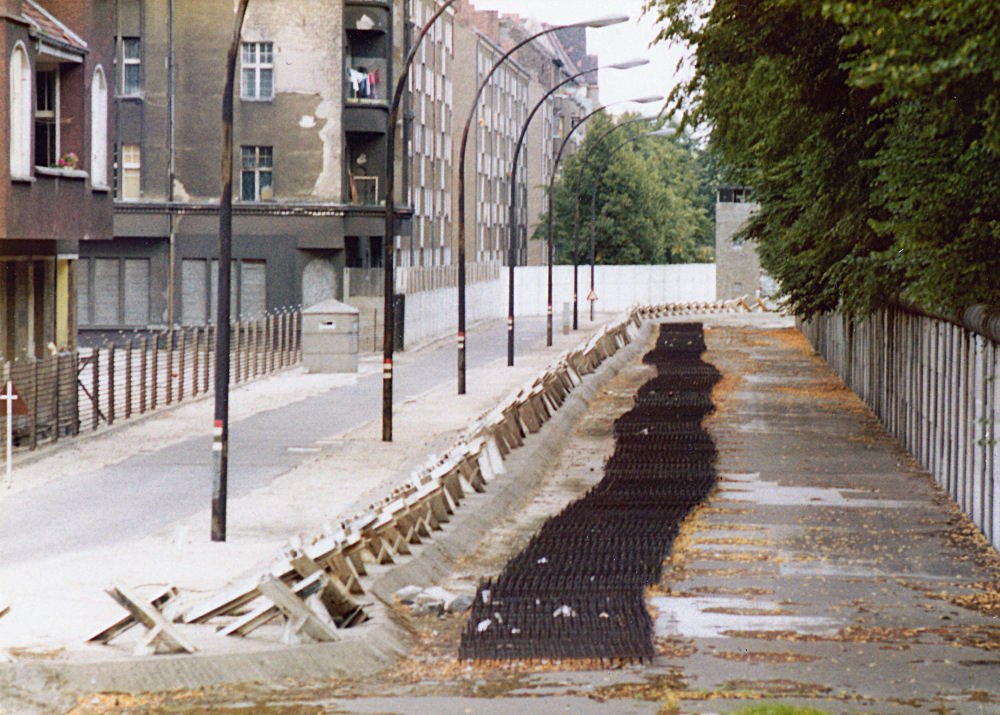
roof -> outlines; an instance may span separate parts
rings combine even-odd
[[[82,53],[88,50],[88,44],[67,26],[33,0],[22,0],[22,15],[34,31],[44,38],[52,41],[59,45],[76,50]]]

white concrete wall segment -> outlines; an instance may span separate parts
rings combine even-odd
[[[603,314],[625,311],[637,305],[652,305],[674,302],[710,302],[715,300],[715,264],[672,264],[668,265],[623,265],[595,267],[595,293],[599,297],[594,309]],[[436,290],[406,292],[405,342],[408,347],[424,341],[457,332],[457,288],[450,287]],[[508,269],[502,268],[499,280],[470,283],[466,286],[467,322],[505,318],[508,311]],[[515,268],[515,316],[537,316],[547,314],[547,266],[523,266]],[[572,301],[573,287],[573,266],[558,265],[553,268],[553,312],[560,317],[563,303]],[[590,311],[586,299],[590,290],[589,265],[581,265],[578,272],[580,315]]]
[[[853,326],[841,315],[826,313],[800,325],[815,349],[857,394],[869,404],[887,428],[906,446],[997,549],[1000,545],[1000,345],[989,337],[958,324],[898,307],[869,316]]]
[[[457,288],[449,287],[435,290],[410,293],[406,295],[406,312],[404,338],[407,348],[424,341],[457,333]],[[498,319],[506,315],[506,281],[485,281],[466,285],[466,319],[468,323],[484,320]]]
[[[606,313],[626,310],[636,305],[647,305],[671,302],[715,301],[715,264],[672,264],[668,265],[595,265],[594,291],[598,299],[594,308],[599,312]],[[528,266],[515,269],[515,315],[545,315],[547,303],[547,266]],[[558,265],[553,267],[553,314],[558,314],[564,302],[572,302],[573,290],[573,266]],[[580,265],[578,269],[578,290],[581,313],[589,310],[587,299],[590,289],[590,265]],[[507,272],[502,272],[501,278],[505,297],[507,289]]]

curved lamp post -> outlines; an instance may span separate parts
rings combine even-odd
[[[574,192],[575,203],[574,208],[573,251],[574,300],[573,319],[573,330],[578,330],[578,275],[579,255],[578,251],[579,237],[579,195],[584,171],[589,161],[590,155],[597,146],[608,136],[622,127],[639,122],[648,122],[653,120],[646,117],[638,117],[615,125],[602,134],[588,148],[581,161]]]
[[[394,324],[393,300],[394,296],[394,247],[395,242],[394,211],[394,169],[395,135],[400,105],[409,71],[421,42],[433,24],[456,0],[446,0],[423,26],[404,61],[396,86],[390,111],[386,145],[386,188],[383,251],[384,273],[384,307],[383,360],[382,441],[392,441],[393,352]]]
[[[508,264],[509,262],[508,301],[508,366],[514,365],[514,291],[515,269],[518,246],[518,230],[516,214],[517,180],[516,182],[519,153],[531,121],[537,112],[558,89],[583,75],[603,69],[618,69],[623,70],[649,64],[649,59],[635,59],[627,61],[603,66],[579,72],[558,83],[546,92],[531,110],[523,124],[513,151],[510,194]],[[552,306],[551,295],[549,295],[548,311],[547,345],[551,345],[551,326]]]
[[[669,136],[674,132],[662,128],[631,137],[620,143],[609,152],[599,170],[594,182],[591,199],[591,225],[590,248],[590,291],[593,296],[595,285],[594,281],[595,269],[595,246],[596,220],[595,213],[597,192],[604,172],[607,168],[613,155],[627,145],[649,136]],[[594,320],[594,300],[590,299],[590,321]]]
[[[594,115],[610,106],[624,102],[649,103],[662,101],[665,97],[658,95],[614,102],[598,107],[580,119],[570,130],[562,140],[553,165],[548,190],[547,234],[548,244],[547,299],[547,346],[551,346],[553,337],[552,314],[553,310],[553,263],[554,259],[553,244],[553,197],[555,180],[559,163],[570,138],[576,130]],[[574,284],[573,288],[574,320],[573,329],[577,329],[576,320],[577,290],[576,272],[574,265]]]
[[[518,43],[504,54],[491,68],[479,85],[473,98],[468,116],[464,126],[460,146],[458,164],[458,259],[458,367],[458,394],[466,394],[466,352],[465,249],[465,156],[469,131],[477,108],[478,102],[489,81],[498,68],[519,49],[539,37],[565,28],[578,27],[600,28],[624,22],[630,19],[625,15],[616,15],[608,17],[551,27],[534,34]],[[512,332],[514,326],[509,322],[507,331]],[[512,181],[516,182],[516,177],[512,176]]]

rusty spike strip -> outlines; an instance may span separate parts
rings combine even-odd
[[[658,375],[638,389],[633,409],[620,417],[614,425],[616,449],[606,464],[602,481],[543,525],[524,550],[512,558],[496,578],[481,583],[459,649],[460,658],[488,662],[511,660],[565,659],[645,661],[654,657],[652,622],[645,607],[644,589],[660,579],[663,560],[668,555],[682,520],[694,506],[703,501],[715,484],[715,446],[700,421],[714,409],[709,394],[721,375],[700,358],[705,348],[701,324],[663,324],[656,346],[643,360],[657,368]],[[587,369],[586,358],[581,358],[577,369]]]

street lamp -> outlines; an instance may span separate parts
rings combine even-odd
[[[514,293],[515,267],[518,244],[518,229],[516,217],[517,175],[517,166],[521,147],[531,121],[537,112],[544,104],[559,88],[583,75],[605,68],[623,70],[649,64],[649,59],[634,59],[578,72],[555,85],[545,93],[532,109],[524,122],[514,148],[511,173],[508,258],[509,266],[508,295],[508,366],[514,365]],[[547,345],[551,345],[551,321],[552,307],[550,294],[548,305],[548,336]]]
[[[383,249],[384,277],[383,381],[382,428],[382,441],[392,441],[393,350],[394,318],[393,300],[394,296],[394,249],[395,237],[394,218],[394,166],[395,134],[400,105],[409,71],[421,42],[433,24],[455,0],[446,0],[423,26],[404,61],[395,89],[390,111],[386,145],[386,188]]]
[[[672,130],[661,128],[638,135],[625,140],[616,146],[609,152],[601,166],[595,179],[592,191],[591,204],[590,268],[590,321],[594,320],[594,299],[595,251],[595,243],[596,221],[595,212],[597,192],[604,172],[608,167],[611,157],[618,151],[627,145],[649,136],[669,136],[673,134]]]
[[[553,244],[553,197],[556,174],[559,163],[570,138],[576,130],[594,115],[610,106],[624,102],[645,103],[658,102],[664,100],[663,96],[650,96],[629,100],[622,100],[597,107],[574,124],[563,139],[558,150],[551,172],[548,193],[547,231],[548,245],[547,302],[547,346],[551,346],[553,338],[552,314],[553,304],[553,263],[554,259]],[[573,328],[576,329],[577,282],[576,269],[574,265],[574,284],[573,288],[574,320]]]
[[[458,356],[458,394],[466,394],[466,355],[465,246],[465,155],[469,132],[479,100],[489,81],[498,68],[517,50],[543,35],[563,29],[575,27],[586,27],[595,28],[604,27],[628,21],[628,15],[615,15],[611,16],[551,27],[534,34],[518,43],[504,54],[491,68],[478,87],[472,101],[469,114],[463,128],[458,161],[459,182],[458,197]],[[509,318],[508,331],[512,333],[513,325]],[[516,181],[516,177],[512,177],[512,181]]]
[[[645,117],[639,117],[622,122],[612,127],[594,141],[588,148],[581,161],[574,192],[574,218],[573,241],[573,290],[574,296],[573,319],[573,330],[578,330],[578,270],[579,258],[578,254],[579,232],[579,197],[583,174],[591,153],[607,136],[625,126],[639,122],[647,122],[652,120]],[[651,98],[647,101],[659,101],[662,97]]]

